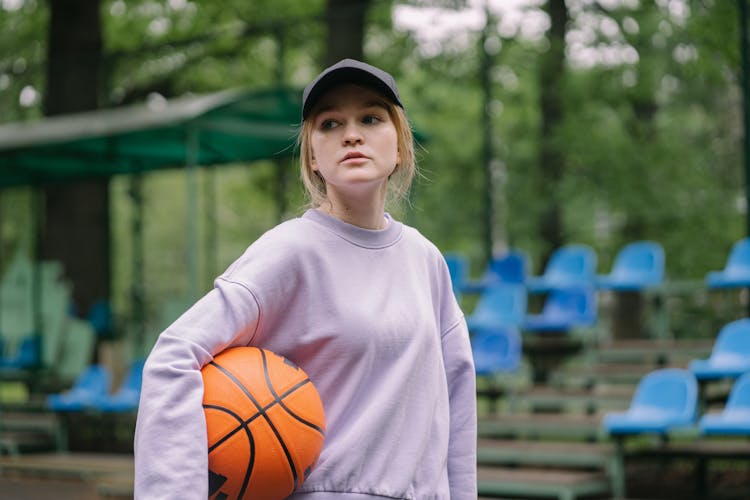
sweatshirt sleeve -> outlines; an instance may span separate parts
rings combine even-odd
[[[208,495],[208,475],[207,436],[202,405],[203,385],[200,370],[216,354],[229,347],[250,344],[259,319],[259,309],[254,295],[243,285],[218,278],[215,288],[202,298],[159,336],[144,366],[143,383],[135,432],[135,498],[152,500],[172,498],[193,499],[205,499]]]
[[[448,470],[451,500],[477,500],[476,457],[477,433],[476,398],[476,379],[468,332],[465,321],[462,316],[459,321],[447,332],[443,335],[442,346],[448,386],[450,410],[450,431],[448,457]]]

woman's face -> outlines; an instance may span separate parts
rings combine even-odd
[[[388,180],[399,160],[397,131],[387,109],[387,104],[379,93],[365,87],[349,84],[345,84],[328,91],[320,100],[315,109],[312,132],[310,141],[313,157],[312,168],[322,176],[326,183],[327,195],[336,197],[384,191]]]

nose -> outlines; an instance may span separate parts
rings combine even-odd
[[[363,141],[363,137],[359,128],[356,123],[350,122],[346,125],[345,132],[343,138],[344,145],[350,145],[361,144]]]

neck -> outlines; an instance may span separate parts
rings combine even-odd
[[[345,222],[361,228],[375,230],[384,229],[386,225],[384,214],[385,212],[385,202],[384,197],[369,203],[363,203],[362,200],[345,200],[329,196],[329,200],[320,207],[321,210]]]

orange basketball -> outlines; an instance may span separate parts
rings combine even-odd
[[[204,388],[203,404],[208,432],[209,499],[245,499],[272,500],[285,498],[304,482],[315,464],[323,446],[325,427],[324,411],[318,392],[304,371],[287,359],[270,351],[253,347],[228,348],[202,369]]]

